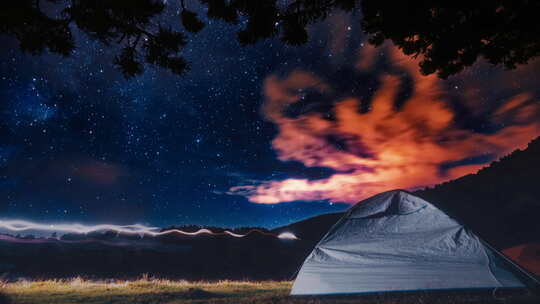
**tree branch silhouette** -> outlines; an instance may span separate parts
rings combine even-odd
[[[186,31],[194,34],[202,31],[206,25],[192,6],[197,3],[206,8],[206,19],[217,19],[230,24],[243,25],[236,35],[241,45],[250,45],[265,39],[276,38],[289,45],[302,45],[309,41],[307,27],[326,18],[336,10],[351,12],[362,9],[362,29],[368,35],[370,44],[379,45],[389,39],[408,56],[420,58],[420,69],[423,74],[437,74],[441,79],[456,74],[475,63],[480,58],[485,58],[489,63],[512,69],[540,55],[540,23],[536,22],[536,17],[540,12],[540,2],[531,0],[497,0],[486,2],[456,0],[451,5],[441,0],[417,0],[402,2],[386,0],[291,0],[285,4],[276,0],[178,0],[180,9],[179,15],[180,23]],[[0,5],[0,33],[16,38],[22,51],[35,55],[42,54],[45,50],[68,57],[76,47],[72,31],[74,26],[89,37],[109,46],[118,48],[119,52],[112,61],[127,78],[142,74],[146,64],[151,64],[181,75],[189,69],[189,65],[180,54],[187,41],[184,32],[159,25],[159,16],[163,14],[166,5],[160,0],[19,0],[15,1],[3,1]],[[59,16],[49,16],[41,2],[63,7]]]
[[[407,55],[420,58],[420,70],[425,75],[436,74],[443,79],[458,73],[481,58],[494,65],[499,65],[513,70],[518,64],[525,64],[530,60],[540,55],[540,25],[536,20],[540,10],[540,2],[531,0],[455,1],[450,4],[441,0],[419,0],[403,2],[387,0],[363,0],[361,5],[363,14],[362,27],[365,32],[370,35],[369,41],[376,46],[389,39]]]

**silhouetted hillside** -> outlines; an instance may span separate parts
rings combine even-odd
[[[529,143],[528,148],[522,151],[517,150],[486,167],[475,174],[471,174],[449,182],[444,183],[428,189],[416,191],[415,194],[433,203],[453,216],[486,240],[498,248],[506,248],[521,244],[540,242],[540,137]]]

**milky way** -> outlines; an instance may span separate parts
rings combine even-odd
[[[393,187],[414,188],[442,181],[472,172],[513,149],[521,147],[538,133],[537,114],[539,91],[536,84],[539,70],[536,63],[509,73],[481,63],[457,76],[444,81],[419,76],[414,62],[398,54],[387,45],[377,50],[367,45],[354,16],[334,14],[323,23],[310,27],[310,43],[300,47],[285,46],[275,40],[267,40],[248,47],[241,47],[235,38],[238,27],[211,20],[201,33],[189,36],[183,55],[192,67],[185,76],[176,76],[166,71],[151,67],[140,77],[128,81],[112,66],[113,50],[74,30],[79,46],[70,58],[47,54],[37,56],[21,53],[15,40],[1,36],[0,58],[0,216],[6,219],[25,218],[33,221],[125,224],[144,223],[150,226],[193,224],[221,226],[258,226],[273,227],[322,213],[341,211],[366,195]],[[169,1],[163,21],[179,27],[178,4]]]

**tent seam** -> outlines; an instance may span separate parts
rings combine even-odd
[[[483,253],[488,262],[488,270],[490,275],[495,282],[497,282],[500,286],[504,286],[504,284],[503,284],[497,279],[492,270],[491,267],[492,262],[487,253],[486,248],[485,246],[481,246],[482,250]],[[474,234],[473,234],[478,241],[479,243],[483,245],[479,238]]]

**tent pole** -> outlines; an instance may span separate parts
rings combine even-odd
[[[524,277],[528,280],[524,280],[527,286],[536,294],[540,294],[540,282],[535,276],[518,264],[503,254],[477,235],[476,235],[482,243],[496,254],[501,257],[504,261],[512,266],[510,269],[517,269],[517,271],[513,270],[522,277]]]

